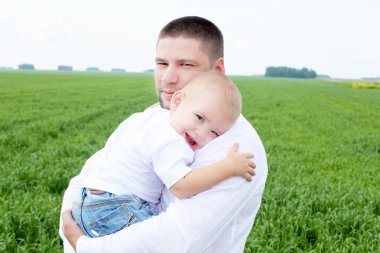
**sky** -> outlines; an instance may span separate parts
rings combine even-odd
[[[155,48],[159,31],[165,24],[178,17],[193,15],[205,17],[217,25],[223,33],[225,42],[225,59],[226,73],[230,75],[263,75],[267,66],[283,66],[313,69],[319,74],[325,74],[335,78],[347,78],[380,77],[380,1],[376,0],[212,0],[194,0],[190,1],[168,0],[153,1],[102,0],[0,0],[0,67],[11,67],[16,69],[22,63],[34,64],[36,69],[55,70],[60,65],[70,65],[76,70],[84,70],[89,67],[96,67],[107,72],[113,68],[121,68],[131,72],[138,72],[154,68]]]

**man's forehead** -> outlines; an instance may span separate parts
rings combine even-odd
[[[200,52],[202,43],[199,39],[188,37],[180,36],[178,37],[167,37],[159,38],[158,42],[157,43],[157,49],[167,46],[170,47],[175,47],[190,48],[193,50],[199,50]]]
[[[160,38],[157,45],[156,52],[156,59],[160,59],[168,61],[173,61],[187,63],[196,63],[204,65],[210,65],[210,59],[208,54],[200,44],[200,40],[193,38],[181,36],[179,37],[168,37]]]

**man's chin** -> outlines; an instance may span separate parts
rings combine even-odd
[[[160,97],[159,100],[160,105],[161,107],[166,109],[170,109],[170,101],[165,100]]]

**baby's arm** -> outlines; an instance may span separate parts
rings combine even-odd
[[[175,183],[169,190],[178,198],[186,198],[206,190],[219,183],[233,176],[239,176],[243,177],[249,182],[255,174],[255,165],[251,159],[253,158],[253,154],[247,153],[241,154],[237,153],[238,145],[236,142],[227,155],[222,161],[203,167],[193,170],[180,180]]]

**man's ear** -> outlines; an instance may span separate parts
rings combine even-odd
[[[225,74],[224,58],[221,57],[217,59],[214,65],[214,71],[216,71],[218,73]]]
[[[171,111],[175,111],[178,107],[182,100],[184,96],[184,92],[181,90],[177,90],[172,96],[171,100],[171,104],[170,109]]]

